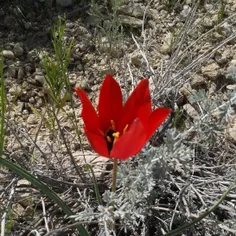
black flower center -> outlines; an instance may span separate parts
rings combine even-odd
[[[109,152],[112,150],[113,144],[115,139],[116,138],[112,135],[117,132],[112,129],[109,129],[107,133],[106,134],[105,141],[106,139],[107,148]]]

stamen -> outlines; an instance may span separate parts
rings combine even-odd
[[[116,129],[115,128],[115,124],[114,120],[109,121],[111,122],[111,129],[115,131]]]
[[[123,134],[125,134],[128,128],[128,123],[123,130]]]
[[[111,135],[114,137],[114,141],[116,141],[119,137],[120,133],[118,132],[116,132]]]
[[[112,141],[110,137],[108,136],[106,137],[108,142],[111,143]]]

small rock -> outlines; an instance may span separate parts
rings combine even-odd
[[[17,78],[20,80],[21,79],[23,79],[24,75],[24,68],[22,67],[21,66],[18,70],[18,74]]]
[[[230,65],[227,69],[227,71],[226,78],[229,79],[234,83],[236,83],[236,66],[232,65]]]
[[[27,109],[23,109],[22,111],[22,115],[27,116],[29,115],[29,111]]]
[[[236,60],[234,59],[232,60],[231,60],[229,64],[233,66],[236,66]]]
[[[29,97],[30,97],[27,91],[23,91],[20,95],[20,101],[28,103],[27,102],[29,101]]]
[[[160,51],[164,54],[169,54],[167,53],[171,52],[173,41],[173,35],[170,31],[169,33],[167,33],[164,39],[164,41],[160,49]]]
[[[13,152],[19,151],[22,147],[21,146],[18,142],[14,142],[13,145],[11,141],[10,143],[9,143],[7,148],[9,149],[7,150],[11,150]]]
[[[105,66],[103,66],[99,68],[99,70],[102,76],[106,75],[107,74],[114,74],[115,72],[116,71],[109,66],[107,65]]]
[[[21,115],[22,112],[24,108],[24,103],[19,101],[20,100],[14,101],[16,102],[16,106],[15,104],[13,111],[14,109],[15,114]]]
[[[25,30],[26,29],[30,29],[32,25],[30,21],[29,23],[28,21],[24,23]]]
[[[136,51],[137,52],[132,53],[131,56],[131,60],[132,64],[136,66],[136,67],[140,67],[142,63],[142,57],[140,53]]]
[[[29,98],[29,103],[34,104],[35,104],[35,100],[34,97],[30,97],[32,98]]]
[[[226,37],[228,37],[233,34],[233,30],[232,25],[227,22],[225,22],[220,29],[220,31],[218,31]],[[233,40],[234,42],[236,41],[234,40]]]
[[[231,127],[227,129],[226,135],[227,139],[229,139],[231,141],[236,142],[236,121]]]
[[[201,71],[203,75],[207,76],[210,80],[215,81],[217,78],[219,74],[219,70],[220,68],[218,64],[214,62],[210,64],[201,68]]]
[[[227,74],[235,74],[236,76],[236,66],[234,65],[229,65],[231,66],[227,67]]]
[[[223,36],[217,32],[213,32],[212,35],[212,42],[221,42],[219,41],[223,40]]]
[[[194,107],[189,104],[185,104],[184,106],[183,104],[183,108],[186,112],[192,119],[197,120],[199,119],[199,115],[197,111],[193,108]]]
[[[21,86],[17,85],[14,85],[10,87],[8,93],[15,96],[19,96],[21,94],[22,90]]]
[[[23,52],[24,54],[24,49],[21,47],[19,43],[16,43],[14,47],[13,51],[16,57],[18,57],[22,56]]]
[[[24,217],[25,213],[25,209],[21,204],[17,203],[13,203],[12,206],[12,213],[13,211],[12,216],[13,217],[16,219],[21,218],[19,217]]]
[[[141,28],[143,24],[143,20],[133,17],[125,15],[121,15],[121,23],[127,26],[134,28]]]
[[[36,97],[36,101],[35,108],[41,108],[43,105],[43,99],[40,97]]]
[[[31,184],[28,180],[22,179],[20,179],[19,181],[18,179],[17,186],[21,187],[19,186],[24,185],[24,187],[32,185]]]
[[[15,58],[15,56],[13,52],[9,50],[3,50],[3,52],[2,53],[5,58],[7,58],[11,59]]]
[[[180,14],[183,18],[186,18],[188,16],[191,11],[191,7],[187,5],[185,5],[184,4],[183,9]]]
[[[209,96],[214,96],[216,93],[216,89],[217,87],[215,83],[210,83],[210,87],[208,89],[209,95],[207,96],[211,97]]]
[[[193,89],[198,89],[202,87],[205,87],[207,85],[206,80],[205,78],[197,74],[196,74],[192,76],[193,78],[190,84]]]
[[[12,65],[8,67],[7,72],[8,77],[16,78],[14,77],[16,77],[16,73],[17,71],[15,66],[13,65]]]
[[[87,63],[93,60],[94,56],[93,54],[87,53],[86,53],[83,58],[82,57],[83,62]]]
[[[224,64],[228,63],[229,60],[232,59],[232,49],[227,48],[225,49],[224,49],[223,53],[221,52],[217,52],[215,56],[215,59],[217,63],[221,65],[226,65]]]
[[[92,91],[98,91],[100,87],[99,85],[93,85],[91,88]]]
[[[128,15],[134,17],[142,19],[145,11],[145,7],[141,5],[136,4],[132,4],[132,6],[128,5],[124,5],[120,7],[118,11],[119,11],[120,14]]]
[[[34,114],[30,114],[27,120],[27,123],[30,124],[37,124],[38,123],[38,119],[37,118]]]
[[[28,56],[29,61],[31,62],[40,61],[40,59],[43,59],[43,55],[42,58],[39,58],[39,55],[41,55],[40,51],[38,54],[37,52],[34,48],[33,50],[29,51],[27,56]]]
[[[76,83],[75,87],[78,88],[82,89],[83,90],[90,90],[90,88],[89,84],[87,80],[83,78],[82,80],[81,78],[81,81]]]
[[[159,20],[160,19],[159,12],[157,9],[149,9],[149,13],[151,18],[154,20]]]
[[[66,24],[66,28],[73,29],[75,26],[76,25],[72,22],[67,22]]]
[[[88,43],[87,45],[86,43],[82,41],[77,44],[75,46],[76,49],[79,49],[80,52],[84,52],[88,47]]]
[[[210,12],[214,10],[214,5],[212,4],[204,4],[204,7],[207,12]]]
[[[45,81],[45,77],[42,75],[40,75],[36,74],[35,77],[35,81],[36,83],[41,85],[42,86],[43,85]]]
[[[45,96],[44,92],[42,91],[38,91],[38,94],[37,92],[38,97],[42,97],[41,98]],[[37,96],[36,99],[37,101]],[[73,85],[73,87],[74,87],[74,86]]]
[[[209,17],[205,17],[203,21],[203,26],[207,28],[211,28],[215,26],[216,24],[217,26],[217,21],[218,19],[214,16],[207,16]]]
[[[187,84],[184,84],[182,88],[180,88],[179,92],[185,96],[188,97],[192,95],[192,88],[190,84],[189,83],[185,83]]]
[[[31,74],[33,69],[32,68],[31,64],[26,64],[24,68],[25,71],[27,75],[30,75]]]
[[[236,84],[229,84],[231,85],[227,85],[226,88],[229,90],[236,90]]]

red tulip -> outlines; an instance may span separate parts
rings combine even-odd
[[[83,90],[76,88],[74,90],[79,97],[82,103],[82,116],[84,123],[84,131],[91,145],[95,152],[102,156],[124,160],[125,160],[139,152],[155,131],[167,117],[171,113],[171,109],[165,108],[157,108],[156,110],[152,111],[148,79],[142,79],[123,106],[122,100],[122,93],[119,85],[111,75],[107,75],[101,87],[98,105],[98,114],[95,110],[92,104]]]

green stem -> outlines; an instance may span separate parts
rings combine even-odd
[[[178,228],[171,231],[166,234],[162,235],[165,236],[173,236],[180,233],[198,223],[212,212],[216,210],[216,209],[220,204],[226,197],[229,192],[230,192],[232,188],[232,184],[226,191],[215,204],[208,209],[207,208],[206,212],[201,215],[196,219],[192,221],[189,223],[187,223]]]
[[[114,158],[113,167],[113,171],[112,186],[112,192],[115,192],[116,190],[116,186],[117,172],[117,159]]]

